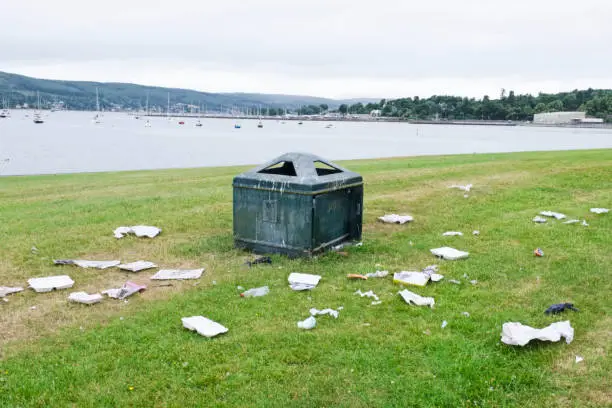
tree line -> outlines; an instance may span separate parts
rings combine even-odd
[[[528,94],[516,95],[514,91],[506,92],[502,90],[499,100],[485,96],[481,99],[452,96],[433,96],[429,98],[410,97],[391,100],[382,100],[378,103],[370,103],[365,105],[358,103],[349,106],[341,105],[337,111],[344,114],[368,114],[375,110],[380,110],[381,116],[418,120],[495,120],[530,121],[536,113],[559,111],[584,111],[589,116],[601,118],[612,123],[612,90],[604,90],[589,89],[553,94],[540,93],[536,96]]]

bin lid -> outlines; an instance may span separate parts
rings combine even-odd
[[[270,161],[263,165],[236,176],[233,182],[234,187],[240,187],[300,193],[314,194],[329,190],[336,190],[352,186],[363,185],[363,178],[357,173],[353,172],[313,154],[305,153],[286,153]]]

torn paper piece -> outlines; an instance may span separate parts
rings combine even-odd
[[[241,297],[260,297],[265,296],[270,293],[268,292],[270,291],[268,286],[262,286],[264,287],[253,288],[246,291],[240,294]]]
[[[459,285],[461,284],[461,282],[457,280],[452,279],[448,281],[450,282],[448,283],[451,283]]]
[[[383,278],[387,276],[388,276],[389,272],[387,271],[377,271],[373,273],[367,273],[365,276],[369,278]]]
[[[540,212],[540,215],[548,217],[553,217],[558,220],[564,219],[567,217],[564,214],[551,211],[544,211]]]
[[[462,312],[461,314],[466,317],[470,317],[470,316],[469,312],[465,311],[466,312]]]
[[[405,224],[405,223],[413,221],[413,217],[408,215],[407,215],[388,214],[378,218],[378,219],[384,223]]]
[[[478,283],[478,281],[476,280],[470,280],[470,283],[473,285],[477,285]]]
[[[462,232],[454,231],[449,231],[442,234],[444,236],[463,236],[463,234]]]
[[[393,282],[399,284],[411,285],[420,286],[425,286],[430,279],[430,275],[420,272],[400,271],[402,272],[395,273],[393,277]]]
[[[532,340],[537,339],[543,341],[557,342],[563,337],[568,345],[572,342],[574,335],[574,330],[571,326],[569,321],[563,321],[554,323],[542,329],[537,329],[515,322],[504,323],[502,328],[501,341],[506,344],[524,346]]]
[[[106,269],[120,265],[121,261],[116,260],[108,261],[102,261],[80,260],[54,260],[54,265],[75,265],[84,268]]]
[[[24,290],[24,288],[22,287],[8,287],[0,286],[0,298],[3,298],[8,295],[14,293],[20,292]]]
[[[581,220],[573,219],[571,220],[569,220],[562,223],[565,224],[570,224],[579,223],[580,221]]]
[[[220,334],[228,332],[228,329],[222,325],[216,322],[202,316],[193,316],[191,317],[180,318],[184,327],[191,331],[195,331],[199,334],[205,337],[210,338],[214,337]]]
[[[582,226],[588,227],[590,225],[585,221],[587,220],[583,220],[582,222]]]
[[[141,292],[147,289],[145,285],[140,285],[130,281],[127,281],[121,288],[111,289],[101,292],[112,298],[119,299],[124,299],[138,292]]]
[[[195,279],[199,279],[204,271],[204,267],[199,269],[187,270],[161,270],[151,277],[152,280],[180,280]]]
[[[470,191],[473,186],[473,184],[469,184],[465,185],[453,185],[448,188],[455,188],[461,190],[461,191],[470,192]]]
[[[62,275],[60,276],[55,276],[39,278],[33,278],[28,280],[29,286],[35,291],[40,293],[45,292],[49,292],[55,289],[57,290],[70,288],[74,285],[74,281],[70,277],[66,275]]]
[[[468,252],[460,251],[456,249],[448,247],[442,247],[440,248],[432,249],[430,250],[433,255],[442,258],[446,260],[458,260],[467,258],[470,254]]]
[[[430,274],[435,273],[437,272],[439,268],[438,265],[430,265],[423,268],[422,272],[425,273]]]
[[[404,290],[398,293],[403,298],[406,303],[410,304],[414,304],[418,306],[429,306],[433,308],[435,304],[434,298],[430,297],[423,297],[407,290]]]
[[[379,301],[379,299],[377,295],[371,290],[365,293],[360,290],[358,290],[353,294],[358,295],[359,295],[362,297],[366,297],[373,298],[377,301]]]
[[[438,270],[438,265],[429,265],[422,270],[423,273],[429,276],[430,280],[434,282],[438,282],[445,278],[444,277],[444,276],[436,273]]]
[[[579,363],[585,360],[584,359],[584,358],[578,355],[576,355],[575,358],[575,363]]]
[[[532,221],[536,223],[546,223],[547,221],[548,220],[544,218],[539,216],[535,216],[537,217],[534,217]]]
[[[610,210],[605,208],[591,208],[590,211],[592,213],[598,214],[602,214],[609,213]]]
[[[474,230],[473,233],[474,236],[478,236],[480,235],[480,231],[478,230]]]
[[[316,321],[315,317],[311,316],[306,319],[297,323],[297,327],[301,329],[309,330],[313,329],[316,325]]]
[[[372,300],[371,305],[378,305],[382,303],[382,301],[373,301]]]
[[[298,273],[291,273],[288,278],[289,284],[292,290],[298,291],[311,290],[317,286],[322,276],[317,275]]]
[[[315,308],[311,308],[310,311],[311,316],[324,315],[329,315],[335,318],[338,318],[339,314],[339,310],[336,310],[328,308],[321,310],[319,310]]]
[[[157,267],[156,263],[141,260],[139,261],[133,262],[131,263],[118,265],[118,268],[124,270],[132,272],[137,272]]]
[[[448,324],[449,323],[445,320],[444,320],[441,325],[441,328],[444,329]]]
[[[348,274],[347,277],[349,279],[358,279],[367,280],[368,278],[367,276],[358,274]]]
[[[94,294],[89,294],[85,292],[74,292],[69,295],[68,300],[78,303],[88,304],[92,304],[99,303],[102,299],[102,295],[98,293]]]
[[[429,275],[432,282],[438,282],[445,278],[444,277],[444,276],[440,274],[434,274],[436,273]]]
[[[115,238],[119,239],[124,237],[125,235],[132,234],[136,235],[138,237],[144,237],[153,238],[157,236],[162,230],[159,228],[152,226],[133,226],[131,227],[120,227],[114,230],[114,234]]]

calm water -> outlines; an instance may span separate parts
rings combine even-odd
[[[101,124],[92,123],[92,113],[72,112],[55,112],[48,115],[44,124],[37,125],[21,111],[13,111],[11,119],[0,119],[0,174],[5,175],[102,171],[232,165],[261,163],[288,151],[304,151],[314,153],[331,160],[441,154],[475,153],[602,148],[612,148],[612,130],[516,127],[417,125],[394,123],[334,123],[333,129],[325,129],[325,122],[305,122],[301,126],[293,121],[282,122],[264,121],[264,129],[258,129],[254,120],[241,120],[242,129],[234,129],[235,121],[222,119],[203,119],[203,127],[194,127],[194,119],[185,119],[185,126],[163,118],[151,118],[151,127],[145,127],[143,119],[137,120],[125,114],[106,113]]]

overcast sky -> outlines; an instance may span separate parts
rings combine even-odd
[[[421,1],[399,0],[309,0],[300,2],[283,0],[232,1],[222,0],[106,0],[97,2],[78,0],[4,0],[0,9],[0,70],[44,78],[128,82],[220,92],[256,92],[312,95],[338,98],[351,97],[394,97],[441,94],[499,97],[501,88],[523,93],[553,92],[578,88],[612,88],[612,0],[437,0]]]

